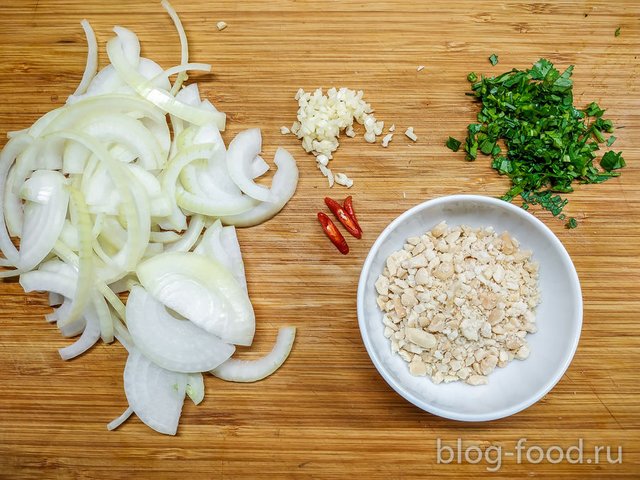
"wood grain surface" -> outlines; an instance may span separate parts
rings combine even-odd
[[[640,96],[638,84],[640,44],[640,1],[605,1],[433,0],[427,1],[292,1],[174,0],[190,39],[193,61],[213,63],[212,75],[193,74],[203,94],[229,115],[226,141],[243,128],[262,127],[266,159],[282,144],[296,155],[302,175],[296,196],[279,216],[266,224],[239,232],[258,323],[255,345],[245,357],[268,350],[279,325],[296,324],[300,332],[290,358],[278,373],[257,384],[237,385],[207,377],[205,401],[197,408],[187,401],[177,437],[155,434],[134,417],[114,433],[105,426],[126,407],[122,376],[126,353],[120,345],[99,345],[78,359],[64,363],[55,351],[69,342],[42,319],[49,310],[44,295],[24,295],[16,282],[0,283],[0,478],[118,479],[127,478],[385,478],[467,478],[491,474],[497,478],[640,478],[640,340],[638,332],[640,305]],[[408,208],[424,200],[452,193],[502,194],[508,184],[493,171],[485,157],[471,164],[442,145],[450,134],[462,138],[478,107],[466,94],[468,71],[490,74],[529,66],[541,57],[550,58],[560,69],[575,63],[575,103],[581,107],[595,99],[619,127],[615,148],[623,150],[628,165],[621,177],[600,185],[581,186],[571,194],[567,212],[580,218],[580,227],[571,231],[545,213],[535,212],[563,241],[575,263],[584,291],[584,325],[574,362],[557,386],[541,402],[510,418],[486,423],[462,423],[431,416],[408,403],[389,388],[371,364],[358,331],[355,303],[357,278],[369,247],[387,223]],[[97,32],[104,62],[104,45],[114,24],[132,28],[139,34],[145,55],[168,67],[179,62],[179,42],[170,20],[157,2],[137,0],[1,0],[0,5],[0,133],[27,127],[42,114],[64,103],[82,75],[86,49],[80,20],[87,17]],[[362,241],[350,241],[352,252],[343,258],[330,245],[314,219],[325,195],[345,196],[345,189],[330,189],[294,136],[280,136],[279,127],[295,120],[295,90],[335,86],[364,89],[379,118],[399,128],[389,148],[366,144],[361,136],[343,141],[331,166],[356,180],[351,192],[365,232]],[[526,438],[527,445],[568,447],[584,440],[585,455],[583,464],[517,461],[505,456],[498,471],[490,474],[488,462],[437,464],[436,439],[448,445],[498,446],[513,451],[517,439]],[[622,464],[588,463],[597,445],[623,448]],[[413,144],[401,134],[412,125],[420,140]],[[500,64],[492,68],[486,57],[499,54]],[[230,26],[220,33],[215,24],[224,19]]]

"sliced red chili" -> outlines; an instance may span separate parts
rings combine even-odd
[[[340,232],[336,226],[328,216],[322,212],[319,212],[317,215],[319,221],[325,233],[340,252],[345,255],[349,253],[349,248],[347,243],[344,237]]]
[[[360,240],[362,233],[356,222],[351,218],[342,206],[336,201],[328,197],[325,197],[325,203],[332,212],[347,230],[351,235]]]
[[[353,221],[361,233],[362,231],[354,211],[353,206],[352,200],[352,196],[348,196],[344,201],[343,203],[343,207],[345,211]]]

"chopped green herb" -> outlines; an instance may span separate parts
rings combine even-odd
[[[496,54],[492,54],[489,56],[489,60],[492,66],[493,66],[497,65],[499,60],[498,61],[498,57]]]
[[[467,76],[467,80],[472,83],[476,82],[478,77],[477,76],[474,72],[470,72]]]
[[[585,113],[589,116],[596,117],[600,117],[604,114],[605,110],[601,109],[596,102],[591,102],[587,107],[585,111]]]
[[[619,26],[618,26],[615,31],[614,36],[616,37],[620,36],[621,31],[621,27]]]
[[[573,229],[577,227],[578,225],[578,224],[577,220],[573,217],[571,217],[567,222],[565,225],[568,229]]]
[[[607,140],[606,145],[609,147],[611,147],[617,138],[617,137],[614,136],[612,134]]]
[[[476,122],[468,125],[468,134],[463,144],[467,160],[475,160],[479,153],[492,156],[492,167],[510,178],[512,186],[502,198],[509,201],[519,195],[523,200],[523,208],[533,205],[539,205],[556,216],[560,215],[568,201],[561,194],[572,192],[574,183],[601,183],[620,174],[614,171],[626,165],[620,153],[608,152],[601,159],[602,170],[593,165],[599,145],[605,142],[605,134],[613,132],[613,123],[603,118],[604,110],[594,101],[582,111],[573,105],[572,79],[573,65],[561,73],[547,59],[540,59],[528,70],[515,69],[493,77],[484,77],[471,85],[472,93],[482,104]],[[612,134],[607,143],[616,139]],[[504,143],[506,152],[499,146]]]
[[[622,156],[621,157],[622,152],[616,153],[612,151],[607,151],[603,156],[600,162],[601,167],[607,172],[618,169],[623,168],[626,164]]]
[[[461,142],[453,137],[450,136],[446,142],[446,146],[451,150],[455,152],[457,152],[461,146]]]

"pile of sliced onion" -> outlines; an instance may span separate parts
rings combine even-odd
[[[292,348],[296,328],[282,327],[272,352],[259,360],[232,359],[236,345],[251,345],[255,330],[255,315],[248,295],[243,261],[235,228],[260,224],[277,214],[294,194],[298,179],[297,163],[285,149],[278,149],[274,159],[277,169],[269,187],[255,181],[271,168],[260,155],[262,141],[259,128],[240,132],[226,149],[220,132],[225,126],[225,115],[200,96],[197,85],[183,86],[188,70],[210,71],[210,65],[189,63],[187,39],[177,14],[166,1],[162,2],[178,29],[182,48],[181,64],[166,70],[153,61],[140,56],[139,38],[130,30],[115,26],[115,36],[106,43],[110,64],[98,72],[97,41],[88,21],[81,22],[89,44],[86,68],[79,86],[64,106],[45,114],[26,130],[8,133],[9,140],[0,154],[0,261],[0,277],[18,276],[25,291],[47,291],[54,312],[46,316],[67,337],[79,336],[76,342],[59,350],[64,360],[79,356],[99,341],[119,341],[130,352],[124,372],[124,385],[128,406],[107,428],[115,429],[134,413],[148,426],[164,434],[176,434],[185,395],[198,404],[204,397],[203,371],[226,380],[244,382],[262,380],[282,365]],[[129,291],[126,305],[118,296]],[[21,239],[16,249],[12,237]],[[178,75],[173,85],[169,77]]]

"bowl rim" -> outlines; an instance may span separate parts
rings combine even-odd
[[[361,336],[369,357],[379,373],[390,386],[402,397],[421,409],[438,416],[454,420],[469,422],[489,421],[507,417],[524,410],[542,399],[560,380],[573,360],[580,339],[583,320],[583,302],[580,282],[574,265],[563,244],[548,226],[535,216],[520,207],[494,197],[471,194],[456,194],[437,197],[423,202],[403,212],[384,228],[371,247],[362,267],[357,290],[357,316]],[[554,245],[567,262],[569,269],[569,276],[577,294],[573,300],[577,304],[576,313],[578,328],[564,362],[542,388],[526,399],[513,406],[485,414],[468,414],[436,407],[409,391],[401,384],[393,379],[376,355],[364,318],[365,283],[375,256],[383,242],[395,228],[408,218],[421,211],[441,204],[455,201],[474,201],[509,210],[519,216],[525,218],[539,228]]]

